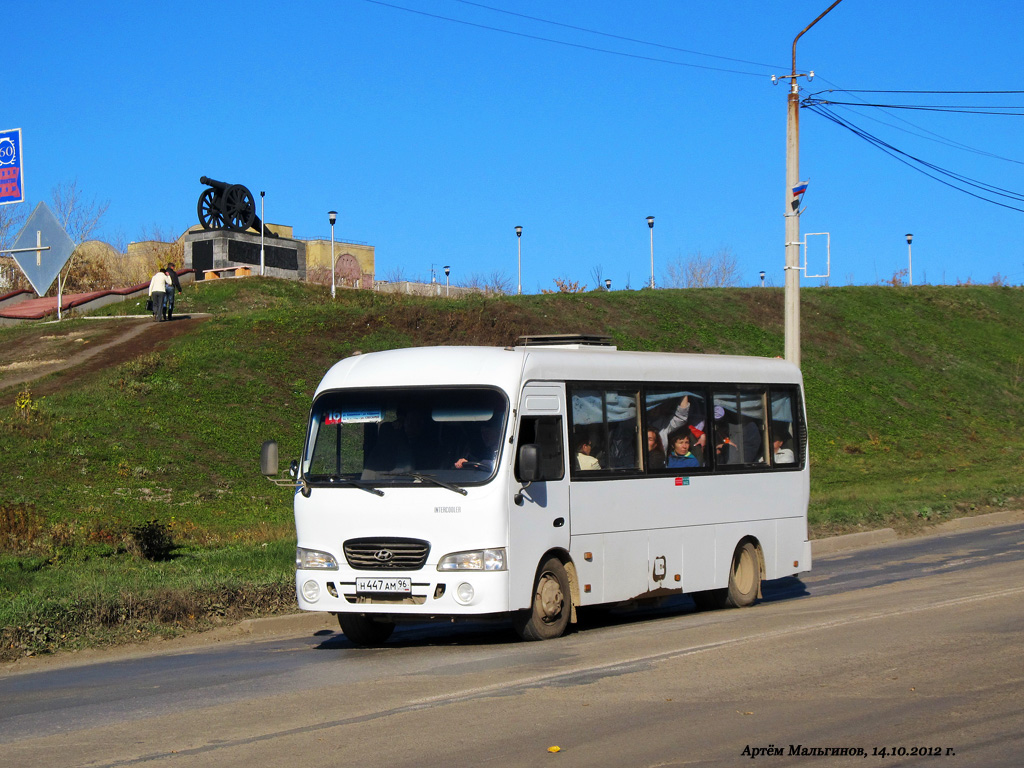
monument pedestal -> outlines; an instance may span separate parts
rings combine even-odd
[[[260,234],[228,230],[203,230],[187,234],[184,239],[184,268],[196,270],[196,280],[202,280],[204,272],[210,270],[249,267],[255,275],[260,273]],[[304,242],[280,237],[264,237],[264,274],[268,276],[300,280],[306,280],[306,247]]]

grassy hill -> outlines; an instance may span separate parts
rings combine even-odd
[[[521,333],[607,332],[620,349],[783,355],[782,289],[716,289],[428,299],[343,290],[334,302],[323,287],[256,278],[210,282],[190,287],[181,298],[180,312],[213,314],[188,333],[140,347],[118,365],[84,371],[71,368],[29,385],[0,391],[0,658],[199,627],[236,617],[291,609],[293,540],[289,490],[273,486],[258,474],[258,446],[267,438],[279,439],[283,459],[298,457],[312,392],[322,374],[338,359],[358,351],[436,344],[510,345]],[[861,287],[803,290],[803,351],[812,471],[811,526],[814,535],[891,525],[904,529],[1016,502],[1024,492],[1024,289],[960,286],[903,288]],[[11,351],[30,349],[55,333],[53,324],[0,328],[0,374]],[[59,326],[64,335],[96,327],[100,320],[72,320]],[[106,314],[140,312],[133,303],[107,307]]]

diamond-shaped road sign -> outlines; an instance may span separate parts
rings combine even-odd
[[[20,231],[11,249],[12,256],[38,295],[42,297],[50,287],[71,256],[76,246],[57,219],[44,202],[40,201]]]

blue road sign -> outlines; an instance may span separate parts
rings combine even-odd
[[[24,202],[23,166],[22,155],[21,128],[0,131],[0,205],[14,203]]]

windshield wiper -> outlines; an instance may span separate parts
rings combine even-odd
[[[384,492],[367,483],[343,478],[338,476],[332,476],[327,479],[332,484],[339,484],[352,487],[355,487],[379,496],[384,496]]]
[[[465,496],[469,493],[463,488],[459,486],[439,479],[433,476],[416,473],[383,473],[389,477],[409,477],[421,482],[428,482],[460,494]]]

